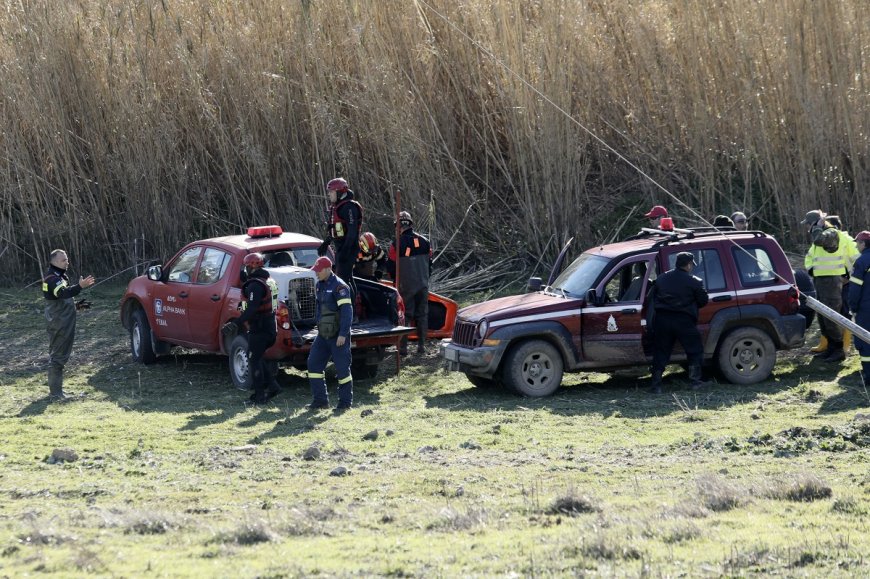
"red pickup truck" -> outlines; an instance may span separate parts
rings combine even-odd
[[[173,345],[229,355],[230,374],[237,388],[246,389],[250,384],[246,352],[246,338],[241,334],[226,344],[219,329],[226,321],[239,316],[239,305],[242,300],[240,274],[245,255],[255,251],[264,254],[266,268],[279,285],[278,334],[276,342],[265,354],[267,359],[280,361],[301,369],[306,367],[308,352],[316,334],[315,319],[315,274],[309,269],[318,256],[317,249],[322,240],[306,235],[283,232],[279,226],[250,227],[246,235],[235,235],[202,240],[188,244],[164,265],[151,266],[145,274],[130,281],[121,302],[120,315],[124,327],[129,330],[131,354],[134,360],[146,364],[154,362],[159,355],[167,354]],[[405,323],[403,302],[395,289],[378,283],[356,278],[360,299],[359,322],[352,327],[353,374],[360,378],[374,378],[387,346],[396,344],[397,338],[412,331]]]

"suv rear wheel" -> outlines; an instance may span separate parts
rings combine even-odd
[[[754,327],[742,327],[734,330],[725,336],[719,348],[718,357],[718,366],[724,377],[731,383],[743,385],[755,384],[764,380],[769,376],[776,362],[776,351],[774,343],[768,334],[762,330]]]
[[[563,373],[563,362],[560,354],[556,348],[546,341],[540,340],[530,340],[513,347],[509,352],[503,364],[502,379],[505,384],[523,395],[531,397],[541,397],[551,395],[560,385]]]
[[[246,391],[252,388],[252,377],[249,369],[248,344],[247,338],[238,334],[232,341],[229,348],[229,364],[230,372],[233,383],[237,389]]]

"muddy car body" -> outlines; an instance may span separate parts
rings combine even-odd
[[[646,331],[648,308],[646,297],[657,275],[673,268],[677,252],[692,251],[698,264],[693,273],[702,278],[711,301],[699,311],[698,326],[703,338],[705,364],[717,366],[728,381],[749,385],[767,378],[775,362],[777,349],[789,349],[802,344],[806,321],[799,313],[792,269],[776,240],[760,232],[728,232],[681,230],[682,232],[651,234],[642,238],[596,247],[584,252],[542,290],[488,301],[459,310],[452,339],[443,341],[441,352],[450,369],[464,372],[475,385],[502,383],[527,396],[549,396],[559,385],[564,371],[607,370],[651,363],[651,341]],[[685,353],[677,346],[672,361],[685,360]]]

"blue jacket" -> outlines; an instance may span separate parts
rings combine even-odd
[[[318,281],[316,287],[317,309],[316,322],[319,322],[323,311],[339,312],[339,335],[349,339],[353,313],[350,289],[344,281],[333,273],[326,281]]]
[[[858,258],[854,265],[848,289],[848,305],[850,310],[857,315],[867,316],[870,312],[870,278],[870,248],[865,248]]]

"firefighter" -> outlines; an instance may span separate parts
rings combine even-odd
[[[657,205],[652,207],[650,211],[643,216],[650,220],[649,228],[660,228],[662,218],[668,218],[669,216],[667,209],[663,206]]]
[[[801,224],[805,225],[812,241],[805,257],[805,268],[813,279],[816,288],[818,300],[839,313],[842,306],[842,286],[849,271],[859,255],[853,239],[847,233],[838,230],[826,219],[826,215],[820,210],[808,211]],[[822,336],[826,339],[826,349],[815,354],[826,362],[838,362],[845,359],[843,329],[823,316],[818,316]]]
[[[327,192],[330,205],[327,237],[321,245],[318,251],[319,256],[325,256],[331,243],[335,244],[335,273],[349,286],[351,293],[352,307],[354,307],[357,290],[353,277],[353,270],[357,259],[363,215],[362,207],[354,198],[354,192],[350,190],[347,182],[344,178],[338,177],[329,181],[327,185]]]
[[[67,253],[61,249],[55,249],[50,254],[50,263],[42,284],[43,295],[47,302],[45,310],[49,340],[49,354],[48,373],[49,401],[62,401],[69,400],[62,389],[64,368],[71,354],[76,328],[76,311],[83,309],[87,309],[90,305],[85,299],[75,302],[73,298],[78,295],[81,291],[95,284],[94,276],[81,277],[76,285],[71,285],[67,273],[69,262]]]
[[[262,359],[266,350],[274,344],[277,336],[276,314],[278,303],[278,285],[264,268],[264,256],[257,252],[248,254],[244,259],[243,294],[245,300],[242,304],[242,315],[224,325],[224,334],[236,333],[247,324],[248,366],[251,374],[254,393],[250,396],[250,401],[256,404],[263,404],[279,393],[280,389],[272,374],[276,366]]]
[[[331,358],[337,371],[339,401],[335,411],[343,411],[351,408],[353,400],[353,381],[351,373],[351,341],[350,334],[353,314],[350,289],[344,281],[333,273],[332,262],[327,256],[320,256],[311,268],[317,276],[316,297],[317,307],[316,320],[318,332],[310,351],[307,364],[307,371],[313,399],[307,409],[314,410],[329,407],[329,403],[324,371]]]
[[[383,276],[386,261],[387,257],[386,253],[378,243],[378,241],[374,234],[370,232],[364,232],[359,239],[359,251],[354,269],[354,276],[374,281],[380,280]]]
[[[703,287],[701,279],[691,274],[696,264],[692,252],[679,252],[676,257],[675,268],[656,278],[651,295],[651,305],[654,309],[653,332],[653,359],[651,387],[652,393],[659,394],[661,390],[663,373],[669,361],[674,343],[678,339],[686,352],[690,382],[693,389],[699,389],[705,385],[702,379],[703,346],[701,336],[697,326],[699,311],[708,301],[708,295]]]
[[[860,255],[856,261],[850,278],[848,300],[850,310],[854,313],[854,321],[864,329],[870,330],[870,243],[870,231],[865,230],[857,234],[855,238]],[[861,371],[862,379],[865,386],[870,378],[870,344],[856,338],[854,342],[861,359]]]
[[[392,278],[395,279],[396,262],[399,258],[400,276],[398,288],[405,305],[406,318],[414,320],[417,336],[417,354],[425,354],[425,344],[428,327],[428,301],[432,251],[429,240],[413,231],[413,220],[407,210],[399,213],[398,222],[401,229],[398,250],[395,241],[391,243],[388,253],[387,268]],[[407,355],[407,337],[403,337],[399,349],[399,355]]]

